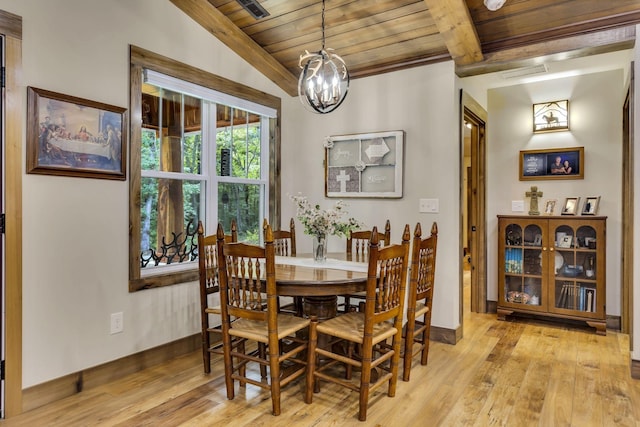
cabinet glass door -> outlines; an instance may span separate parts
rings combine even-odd
[[[543,261],[542,230],[538,224],[525,224],[509,223],[504,230],[504,264],[503,281],[504,287],[503,292],[504,304],[527,305],[534,309],[542,305],[544,295],[542,294],[543,272]]]
[[[591,226],[583,225],[574,230],[571,226],[561,224],[554,227],[555,242],[554,273],[555,277],[554,284],[554,302],[552,306],[555,312],[578,311],[581,316],[597,312],[597,277],[596,230]]]

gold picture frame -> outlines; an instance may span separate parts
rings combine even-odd
[[[524,181],[529,180],[574,179],[584,179],[584,147],[573,147],[569,148],[556,148],[536,150],[520,150],[519,169],[519,180]]]
[[[126,180],[126,159],[128,124],[126,109],[98,102],[36,88],[27,87],[27,111],[28,116],[26,149],[27,173],[118,180]]]
[[[580,197],[570,197],[565,199],[565,202],[563,208],[561,212],[562,215],[576,215],[578,211],[579,201],[580,203]]]

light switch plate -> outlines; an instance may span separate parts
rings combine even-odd
[[[523,200],[516,200],[512,201],[512,212],[524,212],[525,209]]]
[[[438,213],[439,211],[439,199],[420,199],[419,202],[419,212],[422,213]]]

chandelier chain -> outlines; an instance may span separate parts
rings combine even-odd
[[[326,50],[325,49],[325,0],[322,0],[322,18],[321,22],[322,34],[322,51]]]

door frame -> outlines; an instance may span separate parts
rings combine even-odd
[[[623,105],[622,142],[622,212],[621,271],[622,281],[621,304],[621,333],[629,334],[630,342],[630,349],[633,350],[633,283],[634,267],[633,263],[634,251],[633,243],[634,223],[633,207],[634,203],[634,146],[633,142],[634,124],[634,101],[635,63],[632,62],[630,68],[630,78],[629,85]]]
[[[487,230],[486,207],[486,128],[488,115],[485,109],[467,93],[461,90],[461,110],[460,127],[465,126],[465,121],[471,123],[471,185],[470,197],[468,201],[471,217],[467,219],[470,225],[471,233],[468,237],[470,243],[471,293],[471,312],[485,313],[488,311],[487,296]],[[464,132],[461,132],[461,183],[465,182],[462,174],[466,174],[464,163]],[[460,284],[460,318],[461,324],[463,314],[462,281],[461,277]],[[460,236],[464,236],[463,229],[463,223],[461,214],[460,227]],[[460,253],[462,254],[465,243],[461,237],[460,242]],[[461,197],[466,197],[466,190],[461,186]],[[462,277],[462,267],[459,275]],[[463,206],[462,199],[460,205]]]
[[[22,155],[23,104],[24,88],[21,81],[22,77],[22,17],[0,10],[0,32],[5,36],[5,54],[4,129],[4,176],[5,242],[5,284],[5,358],[4,417],[8,418],[22,413],[22,258],[22,167],[24,163]]]

